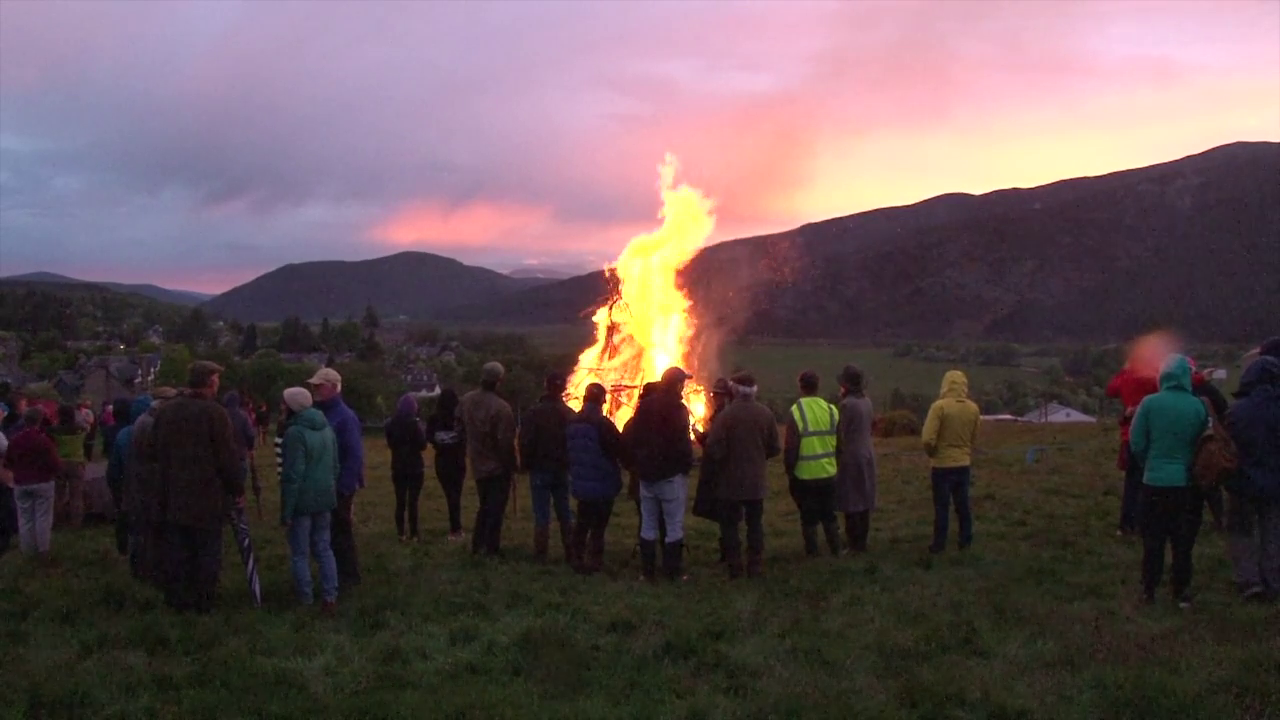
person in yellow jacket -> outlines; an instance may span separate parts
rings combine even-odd
[[[969,548],[973,538],[973,523],[969,500],[972,450],[975,443],[980,421],[980,408],[968,398],[968,381],[963,372],[953,370],[944,374],[939,399],[932,404],[921,435],[924,449],[931,461],[931,482],[935,511],[933,541],[929,548],[930,553],[937,554],[945,551],[950,510],[953,502],[959,525],[959,548],[963,550]]]
[[[838,413],[837,409],[818,395],[819,379],[816,373],[807,370],[799,376],[800,399],[792,406],[786,425],[784,447],[784,466],[788,479],[790,493],[801,515],[802,535],[806,554],[811,557],[819,556],[817,529],[821,524],[831,555],[838,555],[840,551],[839,528],[835,513],[835,484],[837,472],[837,435]]]

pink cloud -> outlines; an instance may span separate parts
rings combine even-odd
[[[456,207],[449,207],[437,201],[425,201],[408,205],[370,230],[368,234],[373,239],[400,247],[411,247],[495,245],[512,245],[545,227],[552,217],[551,208],[497,202],[479,201]]]

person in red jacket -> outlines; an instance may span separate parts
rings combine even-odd
[[[18,512],[20,546],[23,554],[36,554],[40,560],[47,561],[49,557],[53,519],[55,477],[62,468],[55,443],[43,429],[44,410],[37,405],[24,412],[23,429],[12,437],[3,462],[12,475],[13,490]]]
[[[1141,464],[1132,455],[1129,442],[1130,426],[1135,413],[1144,398],[1159,391],[1156,373],[1147,373],[1142,365],[1131,360],[1108,384],[1106,391],[1108,397],[1120,400],[1124,408],[1120,422],[1120,433],[1121,445],[1118,465],[1125,474],[1118,531],[1119,536],[1135,536],[1140,529],[1139,506],[1144,470]]]

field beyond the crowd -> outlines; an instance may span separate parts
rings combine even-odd
[[[926,556],[932,513],[926,464],[914,440],[879,441],[879,499],[868,556],[804,559],[796,514],[777,465],[767,506],[767,580],[730,582],[716,563],[716,532],[709,523],[689,517],[689,580],[681,585],[640,583],[632,548],[637,522],[633,505],[621,498],[609,534],[605,574],[584,579],[559,564],[533,565],[527,479],[518,480],[516,513],[508,515],[505,563],[472,559],[467,545],[447,543],[442,496],[430,472],[423,495],[424,537],[420,545],[400,545],[395,536],[387,454],[380,439],[368,439],[367,487],[358,497],[358,536],[364,585],[341,595],[334,620],[294,604],[272,466],[265,451],[258,460],[267,488],[261,521],[253,521],[266,606],[250,608],[243,568],[227,532],[219,607],[212,617],[177,616],[164,609],[159,594],[132,581],[105,525],[54,533],[58,569],[41,571],[10,552],[0,562],[0,718],[557,718],[1163,718],[1219,720],[1274,717],[1280,706],[1280,617],[1276,607],[1243,606],[1233,596],[1222,540],[1206,527],[1196,551],[1196,607],[1185,613],[1172,605],[1165,586],[1154,609],[1138,604],[1139,544],[1114,537],[1120,478],[1114,467],[1116,435],[1110,424],[1087,427],[984,426],[972,489],[977,538],[971,552]],[[468,532],[477,501],[469,480],[463,497]],[[1048,448],[1038,464],[1024,462],[1031,446]]]

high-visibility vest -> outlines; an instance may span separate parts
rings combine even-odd
[[[831,478],[837,475],[836,447],[837,441],[837,409],[820,397],[803,397],[792,406],[792,414],[799,432],[799,456],[794,472],[797,479],[808,480]]]

